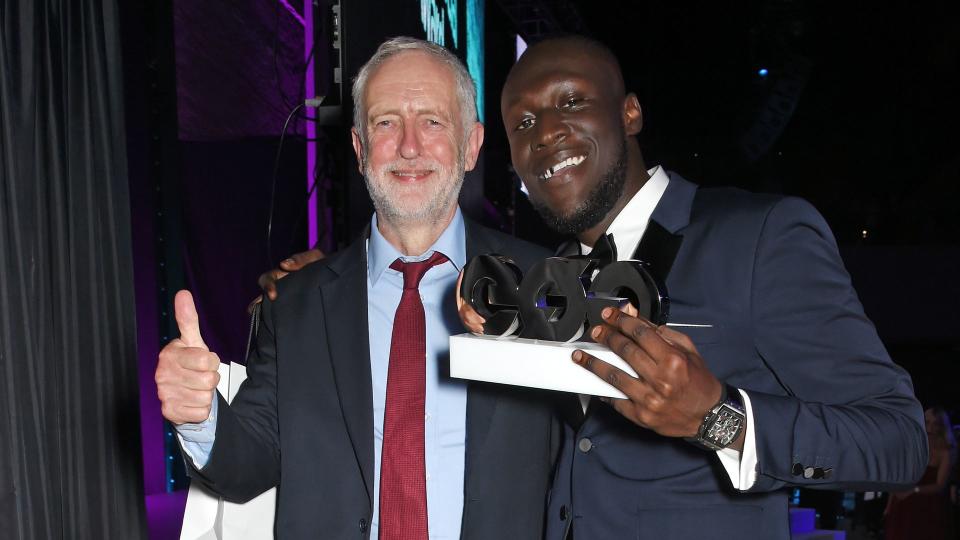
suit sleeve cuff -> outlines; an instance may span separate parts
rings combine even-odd
[[[758,461],[756,447],[756,441],[754,421],[751,402],[748,395],[745,391],[738,389],[742,397],[746,418],[746,433],[742,452],[728,448],[717,451],[718,458],[728,475],[734,488],[741,491],[749,490],[756,483]]]
[[[185,423],[174,427],[184,454],[198,470],[203,468],[209,460],[215,438],[218,407],[218,400],[215,396],[212,402],[210,413],[207,419],[199,423]]]

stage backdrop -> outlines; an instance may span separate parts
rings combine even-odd
[[[145,538],[138,415],[138,392],[121,67],[116,0],[4,0],[0,12],[0,537],[8,540]]]

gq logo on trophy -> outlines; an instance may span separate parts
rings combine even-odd
[[[628,303],[637,308],[639,314],[655,324],[666,324],[670,304],[665,289],[649,272],[645,263],[636,260],[612,262],[601,267],[600,259],[584,256],[547,258],[533,266],[525,277],[511,259],[491,253],[475,257],[466,265],[459,295],[485,319],[484,334],[498,337],[517,336],[521,338],[566,342],[578,340],[583,336],[585,328],[602,323],[600,313],[606,306],[621,308]]]

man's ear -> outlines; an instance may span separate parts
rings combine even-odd
[[[484,128],[483,124],[479,122],[475,122],[467,136],[466,144],[467,146],[464,158],[465,171],[469,171],[473,170],[476,164],[478,157],[484,138]]]
[[[364,160],[363,151],[364,151],[362,142],[356,127],[351,127],[351,133],[352,145],[357,159],[358,169],[362,176],[364,173],[363,166]]]
[[[643,117],[641,108],[637,96],[633,93],[628,93],[624,100],[623,115],[623,121],[627,135],[636,135],[642,130],[643,124]]]

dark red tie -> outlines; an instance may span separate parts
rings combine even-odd
[[[398,259],[389,267],[403,273],[404,281],[402,296],[396,311],[392,334],[386,391],[380,485],[379,536],[381,540],[426,540],[428,536],[424,435],[425,411],[425,364],[426,344],[424,311],[418,288],[423,275],[432,267],[448,260],[446,256],[436,251],[428,260],[406,263]]]

